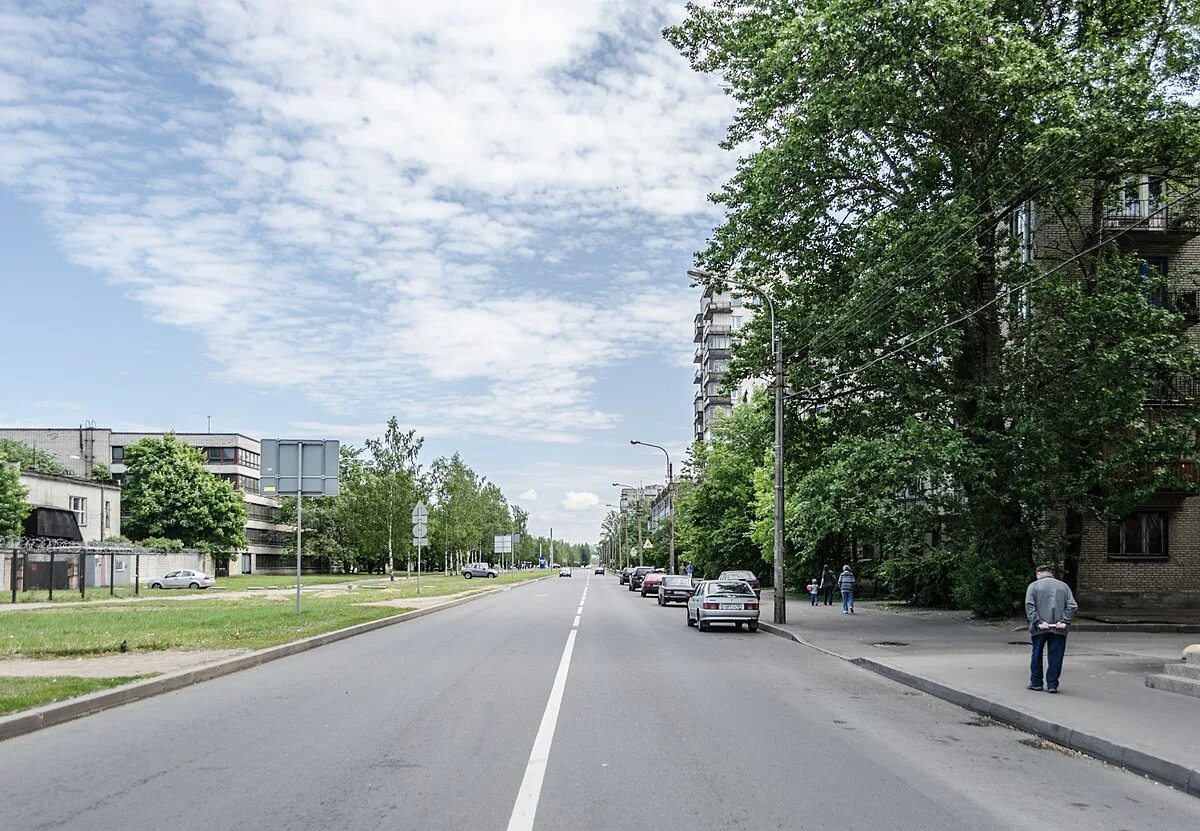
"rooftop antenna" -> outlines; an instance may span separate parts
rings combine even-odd
[[[207,420],[207,432],[211,434],[211,415],[207,415],[209,416],[206,416]]]

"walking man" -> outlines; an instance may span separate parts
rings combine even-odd
[[[1036,579],[1027,588],[1025,605],[1032,645],[1029,689],[1039,691],[1043,690],[1043,652],[1048,653],[1044,676],[1046,692],[1057,694],[1065,649],[1068,628],[1078,606],[1068,585],[1054,577],[1053,566],[1041,565],[1036,568]]]
[[[842,600],[842,608],[843,614],[854,614],[854,599],[855,577],[852,572],[849,565],[844,565],[842,572],[838,578],[838,585]]]
[[[829,606],[832,604],[834,589],[837,582],[836,576],[828,565],[824,565],[821,581],[821,588],[824,594],[824,605]]]

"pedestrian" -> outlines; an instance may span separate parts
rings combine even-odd
[[[821,587],[824,593],[824,604],[828,606],[832,605],[834,589],[837,582],[836,576],[829,565],[824,565],[821,583]]]
[[[842,572],[838,578],[838,585],[842,600],[842,608],[843,614],[854,614],[854,592],[856,580],[851,570],[849,565],[844,565]]]
[[[811,580],[807,587],[807,589],[810,594],[812,606],[817,607],[820,588],[818,580],[814,576]]]
[[[1049,565],[1039,565],[1036,570],[1036,579],[1027,588],[1025,605],[1031,639],[1032,649],[1028,689],[1038,691],[1043,689],[1043,651],[1047,654],[1044,677],[1046,692],[1057,693],[1065,651],[1068,627],[1078,607],[1070,588],[1066,583],[1055,578],[1053,567]]]

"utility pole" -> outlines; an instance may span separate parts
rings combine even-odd
[[[676,574],[675,540],[675,520],[673,506],[673,473],[669,453],[664,447],[654,444],[631,439],[629,444],[652,447],[661,450],[666,457],[667,471],[667,486],[669,521],[669,574]]]

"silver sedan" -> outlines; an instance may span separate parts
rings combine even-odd
[[[696,625],[699,631],[707,631],[711,623],[732,623],[740,630],[744,623],[752,633],[757,630],[759,622],[759,600],[748,582],[740,580],[712,580],[701,582],[687,604],[687,626]]]

